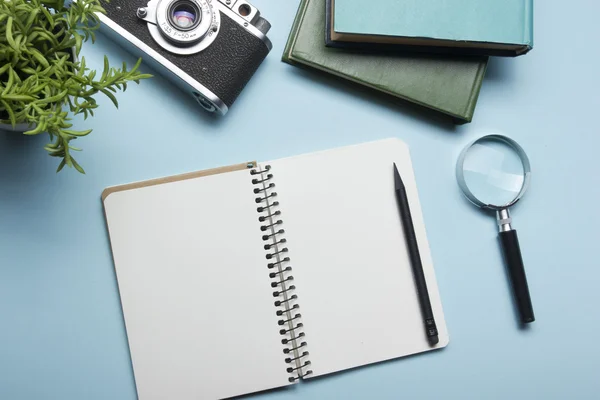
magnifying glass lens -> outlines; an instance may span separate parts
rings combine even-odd
[[[463,164],[463,170],[464,182],[472,195],[485,204],[498,206],[509,204],[518,197],[525,181],[525,168],[521,156],[514,148],[504,141],[491,138],[485,138],[474,143],[466,152]]]

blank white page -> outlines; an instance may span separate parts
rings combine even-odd
[[[218,399],[289,385],[285,360],[267,267],[250,173],[244,170],[112,193],[104,201],[106,215],[138,394],[140,400],[155,399]]]
[[[313,377],[325,374],[433,349],[428,344],[394,190],[393,162],[397,164],[407,191],[424,270],[440,340],[437,349],[448,344],[448,335],[437,286],[408,148],[402,141],[392,139],[269,162],[276,186],[287,242],[302,319]]]

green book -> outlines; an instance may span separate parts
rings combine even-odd
[[[433,109],[450,116],[459,122],[464,123],[472,120],[487,65],[487,57],[436,56],[432,55],[361,52],[325,47],[326,0],[302,0],[281,60],[292,65],[302,65],[321,70],[402,99]]]

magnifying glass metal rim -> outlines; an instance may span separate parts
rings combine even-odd
[[[481,208],[497,211],[506,209],[517,203],[522,197],[527,190],[529,186],[531,178],[531,168],[529,159],[523,148],[515,141],[507,136],[496,134],[491,134],[479,138],[473,141],[466,146],[461,153],[458,159],[456,167],[456,174],[458,183],[466,198],[475,205]],[[494,140],[503,142],[512,148],[518,155],[523,165],[524,178],[522,186],[519,192],[512,201],[502,205],[488,204],[483,202],[472,193],[467,184],[464,175],[464,163],[468,152],[477,144],[489,140]]]

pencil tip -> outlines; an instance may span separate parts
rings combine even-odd
[[[395,162],[393,163],[394,165],[395,185],[395,189],[397,190],[403,188],[404,186]]]

